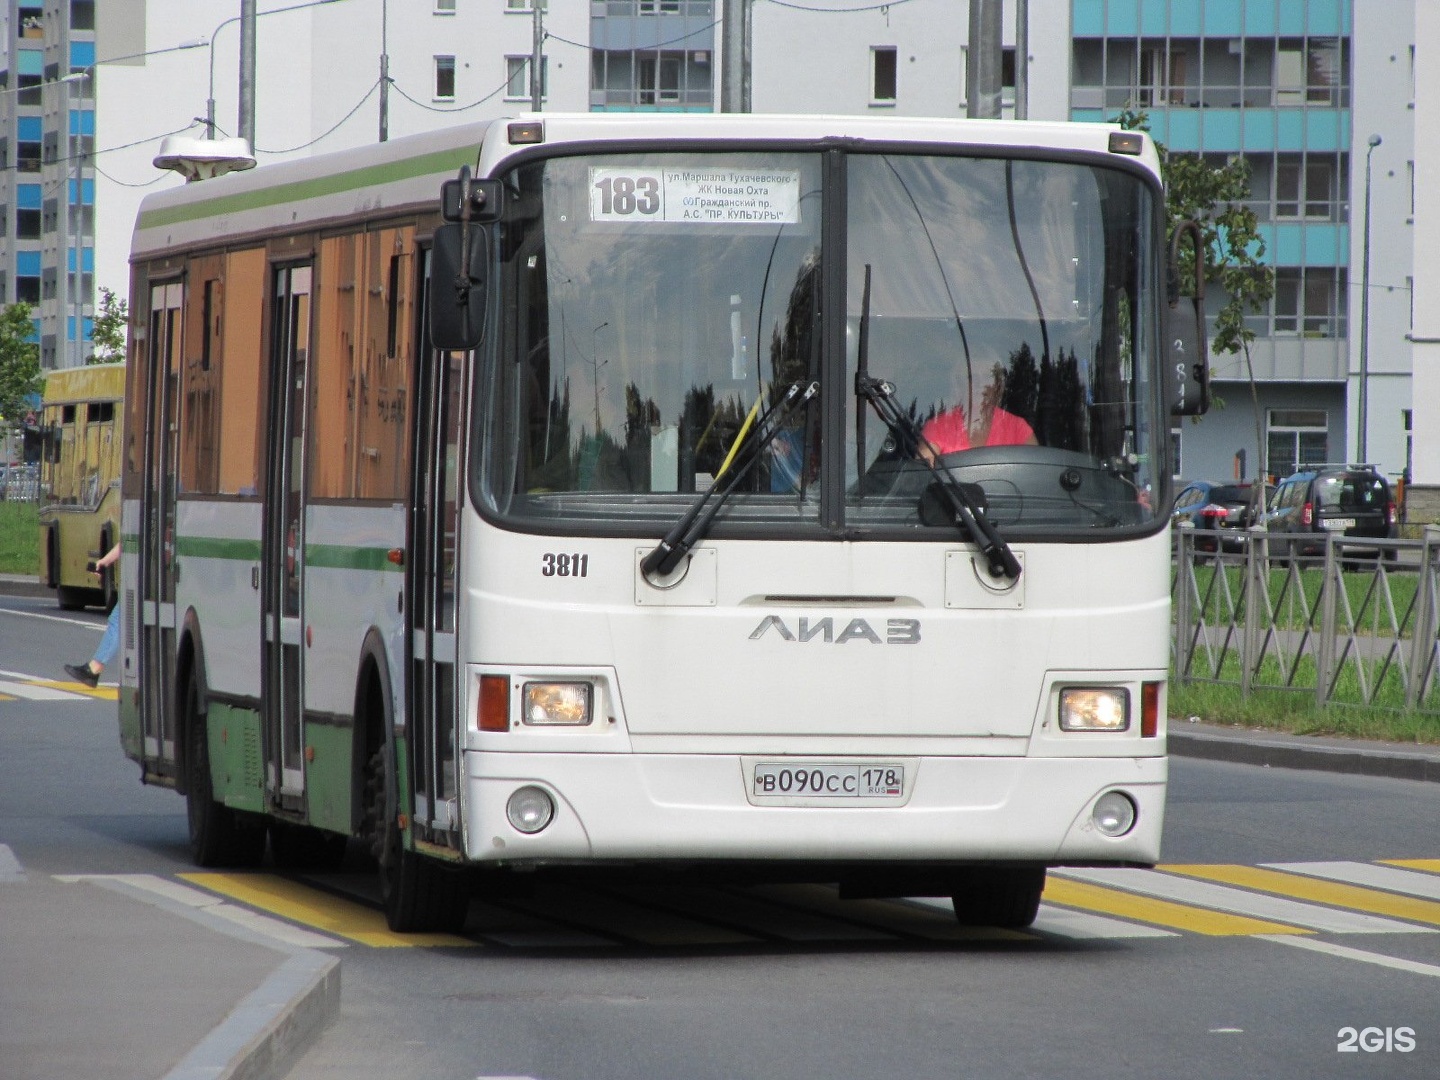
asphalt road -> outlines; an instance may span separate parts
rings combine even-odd
[[[548,1080],[921,1077],[1222,1078],[1433,1077],[1440,1063],[1440,785],[1174,758],[1162,872],[1054,874],[1036,929],[1022,934],[962,933],[945,910],[913,902],[839,901],[828,888],[728,886],[669,878],[542,881],[531,895],[476,899],[463,937],[421,945],[387,935],[373,904],[372,875],[356,852],[341,873],[299,879],[263,874],[195,875],[185,858],[184,802],[172,793],[141,788],[118,746],[112,702],[74,696],[0,702],[0,755],[5,760],[0,840],[22,854],[30,874],[137,874],[210,892],[311,935],[344,969],[340,1016],[289,1073],[289,1080],[514,1077]],[[55,679],[62,661],[82,659],[99,638],[100,614],[62,615],[40,602],[0,597],[0,609],[26,609],[23,619],[0,612],[4,679]],[[68,1029],[81,1039],[88,1020],[76,1016]],[[176,916],[176,938],[194,929]]]

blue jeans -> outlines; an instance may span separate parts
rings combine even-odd
[[[120,605],[118,601],[110,612],[105,631],[93,657],[93,662],[105,667],[114,659],[118,651],[120,636]]]

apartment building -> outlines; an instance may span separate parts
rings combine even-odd
[[[42,362],[45,368],[84,362],[91,332],[95,225],[95,186],[89,160],[95,133],[95,118],[86,80],[95,63],[95,0],[4,0],[0,7],[4,78],[0,94],[0,252],[0,303],[23,301],[31,305]]]
[[[1074,52],[1070,115],[1077,120],[1103,120],[1128,107],[1147,113],[1152,133],[1174,151],[1200,154],[1218,164],[1240,155],[1251,167],[1251,200],[1275,275],[1275,295],[1268,308],[1247,319],[1256,336],[1249,353],[1212,356],[1215,390],[1224,403],[1198,423],[1176,426],[1181,474],[1188,479],[1284,475],[1302,461],[1371,460],[1392,475],[1407,468],[1406,433],[1411,422],[1409,372],[1410,230],[1412,215],[1414,4],[1400,0],[1074,0],[1071,12]]]

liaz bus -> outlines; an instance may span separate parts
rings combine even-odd
[[[1171,414],[1203,399],[1204,359],[1191,354],[1200,308],[1168,288],[1164,202],[1155,150],[1146,136],[1097,125],[763,116],[543,115],[447,130],[188,185],[144,200],[134,234],[130,379],[124,453],[122,744],[148,781],[185,793],[193,857],[202,865],[257,863],[323,865],[355,841],[375,854],[385,916],[399,931],[461,926],[470,896],[517,872],[590,866],[621,873],[678,866],[714,875],[837,883],[844,895],[950,896],[962,922],[1023,926],[1035,917],[1048,866],[1154,864],[1164,818]]]
[[[121,536],[120,456],[125,370],[124,363],[108,363],[54,370],[46,376],[42,402],[42,445],[39,478],[40,582],[55,590],[59,607],[74,610],[94,603],[108,608],[116,599],[116,579],[107,567],[98,578],[87,571],[87,564],[111,549]]]

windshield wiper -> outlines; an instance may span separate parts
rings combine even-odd
[[[764,451],[783,429],[790,417],[818,393],[818,380],[808,384],[796,383],[789,387],[780,401],[770,407],[760,418],[748,448],[737,444],[727,462],[716,481],[699,496],[657,545],[641,562],[640,571],[648,577],[654,575],[665,576],[671,573],[680,561],[705,534],[716,513],[762,457]],[[747,452],[743,462],[737,464],[733,459],[737,449]]]
[[[921,453],[928,444],[915,423],[895,402],[895,384],[856,371],[855,392],[870,404],[895,437],[901,454],[923,463],[939,482],[939,488],[947,500],[955,522],[963,527],[985,556],[991,577],[1017,579],[1022,571],[1019,561],[967,489],[947,468],[935,465],[933,447],[930,454]]]

